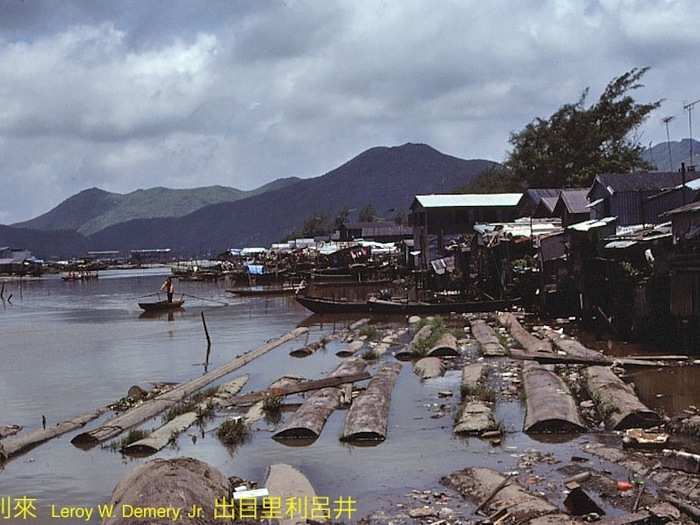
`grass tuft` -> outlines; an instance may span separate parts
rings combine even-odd
[[[461,395],[463,399],[471,398],[486,402],[496,402],[496,394],[495,390],[487,386],[480,384],[477,385],[472,387],[466,385],[462,385],[461,390]]]
[[[370,325],[365,325],[360,329],[359,334],[361,336],[366,336],[368,340],[376,340],[381,336],[380,332],[376,326]]]
[[[282,396],[267,395],[263,400],[262,405],[262,410],[267,414],[276,414],[281,411],[282,403]]]
[[[243,443],[250,438],[250,431],[248,426],[243,419],[235,419],[231,420],[227,420],[217,429],[217,436],[222,443],[226,445],[238,445]]]
[[[112,442],[106,447],[113,451],[122,451],[129,445],[147,437],[148,433],[142,430],[136,429],[130,429],[127,434],[120,439]]]
[[[436,317],[431,320],[425,322],[423,326],[431,325],[432,331],[430,336],[417,342],[412,349],[413,353],[422,356],[426,355],[442,336],[448,331],[444,321],[441,317]]]

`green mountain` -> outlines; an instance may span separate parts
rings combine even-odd
[[[427,145],[407,143],[401,146],[371,148],[324,175],[304,179],[294,184],[237,201],[209,205],[183,217],[133,220],[104,229],[88,238],[91,248],[101,250],[167,247],[180,254],[194,255],[208,252],[215,253],[231,247],[266,246],[283,238],[299,228],[307,218],[319,213],[333,218],[341,208],[360,209],[370,203],[381,216],[392,217],[398,209],[406,212],[416,194],[440,193],[468,183],[497,163],[480,159],[465,160],[444,154]]]
[[[224,186],[212,186],[189,189],[174,189],[159,187],[134,191],[126,194],[114,193],[95,188],[85,190],[67,199],[46,213],[30,220],[14,224],[13,227],[46,231],[75,231],[86,236],[93,234],[111,226],[134,219],[143,219],[177,217],[184,216],[208,205],[234,201],[279,189],[300,181],[295,177],[276,180],[254,190],[246,191]]]

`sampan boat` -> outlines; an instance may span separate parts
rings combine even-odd
[[[138,303],[140,308],[141,308],[145,311],[150,312],[170,310],[181,309],[184,304],[184,299],[179,300],[173,300],[171,303],[166,300],[152,302]]]

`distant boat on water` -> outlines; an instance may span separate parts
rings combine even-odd
[[[68,282],[71,281],[77,281],[94,280],[99,278],[98,272],[94,271],[71,271],[62,276],[63,280]]]

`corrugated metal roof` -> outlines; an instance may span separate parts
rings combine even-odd
[[[638,172],[636,173],[630,173],[602,174],[597,176],[595,181],[613,192],[656,190],[671,188],[683,183],[683,175],[679,172]],[[694,180],[700,177],[700,173],[687,172],[685,175],[686,180]]]
[[[540,205],[545,206],[550,213],[553,211],[558,199],[557,197],[542,197],[540,200]]]
[[[573,214],[586,213],[589,211],[588,205],[589,205],[587,197],[588,189],[568,189],[561,191],[560,198],[568,211],[568,212]]]
[[[605,244],[604,248],[609,249],[624,249],[636,245],[638,241],[630,240],[620,240],[618,241],[613,241]]]
[[[696,213],[700,211],[700,202],[694,202],[669,211],[663,215],[673,215],[683,213]]]
[[[518,203],[522,195],[521,193],[504,193],[500,194],[451,194],[429,195],[417,195],[415,198],[422,207],[429,208],[458,207],[515,207]]]
[[[600,219],[594,219],[586,221],[581,222],[570,226],[567,228],[577,231],[581,231],[585,232],[595,228],[603,227],[615,221],[617,217],[607,217]]]

